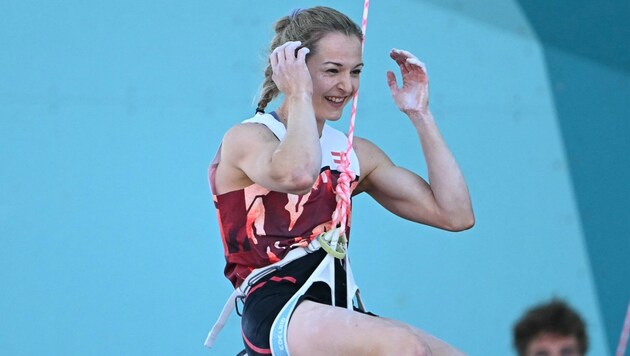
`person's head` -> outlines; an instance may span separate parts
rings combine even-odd
[[[558,299],[554,299],[549,302],[531,307],[515,324],[513,330],[513,341],[519,356],[572,356],[585,355],[588,349],[588,339],[584,323],[580,315],[564,302]]]
[[[301,47],[306,47],[310,50],[306,57],[306,61],[313,80],[313,103],[317,116],[328,115],[337,116],[337,113],[326,113],[326,103],[330,104],[343,98],[341,109],[347,103],[358,87],[359,74],[362,66],[361,42],[363,36],[360,27],[345,15],[331,8],[320,6],[301,10],[294,10],[291,14],[280,19],[274,24],[275,34],[269,49],[269,54],[277,47],[289,41],[301,41]],[[272,79],[272,68],[268,62],[266,69],[261,95],[257,111],[264,111],[268,103],[278,95],[279,91]],[[336,119],[339,117],[327,117],[327,119]]]

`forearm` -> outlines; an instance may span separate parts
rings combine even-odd
[[[284,178],[288,178],[297,185],[305,189],[313,184],[319,173],[321,166],[321,149],[319,141],[319,134],[313,109],[312,100],[310,95],[294,95],[286,98],[286,133],[284,137],[273,154],[272,159],[272,164],[279,168],[275,172],[283,172]]]
[[[455,227],[469,228],[475,222],[468,188],[460,168],[442,136],[430,111],[421,112],[411,112],[409,116],[418,133],[427,166],[429,183],[436,203],[440,210],[445,214]]]

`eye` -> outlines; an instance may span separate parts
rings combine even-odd
[[[356,69],[351,72],[351,73],[356,76],[359,76],[361,74],[362,70],[363,69]]]
[[[331,68],[325,71],[328,73],[335,74],[339,73],[339,70],[336,68]]]

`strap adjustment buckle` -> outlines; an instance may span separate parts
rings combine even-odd
[[[322,248],[329,254],[338,259],[342,259],[345,257],[347,250],[347,245],[348,241],[346,237],[345,232],[342,233],[341,227],[338,227],[320,234],[317,238]]]

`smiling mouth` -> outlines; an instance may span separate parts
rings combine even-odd
[[[325,98],[326,100],[331,102],[337,104],[343,103],[345,101],[346,97],[340,97],[326,96]]]

